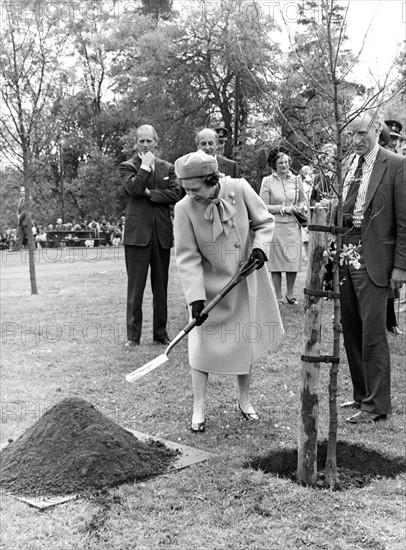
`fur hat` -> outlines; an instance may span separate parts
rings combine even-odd
[[[203,152],[200,150],[188,154],[181,157],[175,161],[175,171],[178,178],[183,179],[202,177],[209,175],[218,170],[218,164],[216,158]]]

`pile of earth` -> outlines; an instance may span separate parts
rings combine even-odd
[[[393,478],[406,471],[406,460],[403,456],[393,457],[358,444],[354,444],[344,441],[338,441],[336,450],[338,481],[334,489],[340,491],[367,486],[373,479],[388,478]],[[244,464],[244,467],[258,470],[297,482],[297,466],[298,454],[297,449],[285,449],[273,451],[269,454],[252,458]],[[317,446],[317,482],[315,489],[329,489],[324,470],[327,456],[327,441],[320,441]]]
[[[19,438],[7,446],[0,454],[0,483],[3,489],[14,494],[30,496],[47,495],[64,495],[87,492],[115,486],[128,482],[141,481],[166,472],[178,453],[169,449],[162,443],[154,441],[141,442],[131,433],[119,426],[95,409],[93,405],[80,398],[66,398],[49,410]]]

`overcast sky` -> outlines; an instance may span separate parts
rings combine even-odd
[[[399,46],[406,38],[406,0],[339,0],[343,7],[349,5],[348,30],[350,41],[350,46],[354,53],[358,54],[369,25],[371,26],[360,57],[361,62],[357,70],[361,81],[368,73],[368,69],[374,74],[375,78],[379,79],[388,72],[399,50]],[[301,0],[257,0],[262,7],[264,14],[280,22],[282,13],[290,28],[292,35],[295,30],[295,24]],[[216,13],[217,0],[205,0],[207,10]],[[174,8],[178,9],[190,5],[190,0],[174,0]],[[247,0],[246,5],[248,10],[251,2]],[[281,44],[286,41],[281,36]],[[198,4],[198,0],[193,0]]]
[[[370,32],[367,36],[364,49],[361,55],[361,61],[369,67],[379,78],[388,71],[399,50],[398,45],[406,39],[406,0],[352,0],[350,4],[349,16],[349,36],[351,40],[352,49],[357,53],[358,49],[362,46],[362,41],[369,24],[372,22]]]

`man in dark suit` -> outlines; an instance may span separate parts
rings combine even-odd
[[[353,423],[373,422],[384,419],[391,413],[390,384],[390,355],[386,332],[386,304],[390,282],[399,289],[406,281],[406,159],[384,149],[378,145],[378,138],[381,130],[379,121],[371,113],[364,113],[351,122],[348,128],[353,140],[354,156],[345,178],[343,194],[343,226],[349,229],[343,236],[343,245],[353,245],[360,256],[354,263],[344,262],[340,269],[340,302],[344,342],[353,385],[353,400],[341,406],[360,410],[346,421]]]
[[[164,345],[169,343],[167,331],[167,292],[170,251],[173,244],[173,234],[170,208],[179,198],[179,186],[173,165],[154,156],[158,141],[158,135],[151,125],[143,125],[137,128],[134,158],[120,164],[119,171],[126,195],[125,226],[124,237],[125,257],[128,280],[127,297],[127,339],[126,346],[134,346],[140,343],[142,324],[142,302],[149,266],[153,298],[153,340]]]
[[[203,150],[207,154],[214,156],[217,160],[219,172],[227,176],[234,178],[239,178],[239,170],[236,162],[218,154],[219,137],[216,131],[208,128],[205,128],[196,134],[196,141],[197,149]]]

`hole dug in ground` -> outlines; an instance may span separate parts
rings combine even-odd
[[[337,462],[338,482],[335,489],[340,491],[363,487],[369,484],[372,480],[382,478],[393,478],[397,475],[406,472],[406,459],[402,457],[392,457],[374,450],[359,445],[342,441],[337,443]],[[266,455],[253,457],[244,464],[244,468],[251,468],[297,482],[297,449],[283,449],[274,451]],[[317,484],[315,488],[322,489],[328,488],[324,471],[327,453],[327,441],[318,442],[317,471]]]

